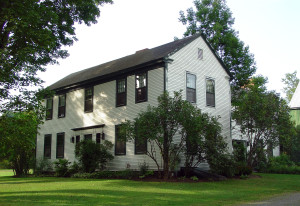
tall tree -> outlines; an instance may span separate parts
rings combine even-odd
[[[290,102],[294,94],[299,82],[299,78],[297,78],[297,71],[292,72],[294,73],[286,73],[284,78],[282,78],[282,82],[284,83],[285,87],[284,86],[283,90],[286,95],[287,100]]]
[[[35,150],[35,142],[38,126],[41,122],[41,120],[37,114],[32,111],[27,112],[7,113],[0,117],[0,157],[9,161],[14,171],[16,176],[20,176],[28,174],[29,170],[33,164],[31,165],[29,164],[34,162],[33,161]]]
[[[164,179],[170,178],[170,170],[175,168],[178,164],[181,156],[185,156],[185,165],[188,167],[192,167],[196,166],[201,162],[206,160],[216,168],[220,162],[215,161],[220,154],[226,152],[227,146],[221,135],[221,127],[216,118],[210,116],[206,113],[202,113],[201,110],[195,107],[187,101],[183,100],[181,94],[177,92],[174,93],[174,97],[170,97],[167,92],[158,97],[158,106],[154,107],[149,106],[146,111],[139,113],[137,117],[132,121],[127,120],[121,128],[121,136],[125,139],[140,142],[148,141],[146,154],[155,162],[159,172],[160,170],[160,156],[162,159],[163,165]]]
[[[182,11],[180,11],[180,16],[179,20],[185,25],[187,25],[187,29],[183,36],[188,36],[197,33],[202,33],[223,61],[225,65],[230,71],[233,77],[231,83],[233,88],[233,92],[237,90],[242,86],[246,84],[250,78],[256,71],[256,66],[253,54],[251,54],[248,47],[238,38],[238,32],[233,29],[234,19],[230,10],[227,6],[225,0],[195,0],[194,4],[196,11],[192,8],[187,9],[186,14]]]
[[[251,81],[248,85],[244,86],[243,91],[240,92],[237,99],[239,100],[238,104],[234,108],[232,115],[233,119],[240,123],[239,124],[238,128],[249,143],[249,149],[247,157],[248,166],[255,167],[259,162],[259,158],[264,152],[265,148],[273,149],[274,147],[279,145],[279,142],[286,142],[295,132],[293,124],[290,120],[289,109],[285,100],[279,97],[276,93],[268,91],[267,90],[265,85],[268,80],[259,75],[258,77],[253,77]]]
[[[35,86],[39,85],[43,82],[37,75],[37,71],[45,71],[46,64],[56,64],[58,58],[67,58],[68,52],[61,47],[66,46],[71,46],[76,39],[74,22],[83,23],[87,25],[97,22],[97,18],[100,14],[99,6],[108,3],[112,3],[112,0],[52,0],[1,0],[0,3],[0,109],[4,110],[4,105],[10,101],[14,101],[16,104],[30,102],[32,95],[28,86]],[[19,92],[10,92],[15,89]]]

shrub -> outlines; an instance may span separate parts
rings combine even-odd
[[[242,176],[247,176],[251,174],[252,174],[252,168],[245,163],[236,163],[236,171],[235,175]]]
[[[70,166],[68,165],[72,163],[65,159],[60,159],[54,162],[55,166],[55,170],[56,176],[61,177],[66,177],[70,175],[68,166]]]
[[[293,161],[291,161],[288,155],[283,154],[283,155],[276,157],[270,158],[269,160],[268,167],[266,170],[266,172],[272,173],[287,174],[300,174],[300,167],[296,165],[295,164]]]
[[[234,176],[235,172],[235,162],[232,155],[228,154],[219,154],[215,156],[211,156],[209,159],[209,163],[211,171],[214,173],[228,177],[230,177]]]
[[[41,158],[37,160],[34,172],[35,175],[40,175],[53,171],[53,166],[52,162],[48,159]]]
[[[75,155],[78,160],[78,161],[83,172],[90,173],[94,172],[97,169],[101,169],[101,170],[105,169],[106,165],[108,161],[113,159],[113,155],[109,152],[113,146],[113,145],[110,141],[105,140],[103,144],[96,144],[98,143],[91,141],[93,140],[84,140],[76,145],[75,151]]]
[[[72,175],[80,172],[80,166],[77,162],[73,162],[71,166],[69,166],[69,171],[70,175]]]
[[[143,163],[139,164],[139,167],[140,175],[145,175],[149,168],[149,165],[144,161]]]
[[[9,161],[7,160],[3,160],[1,161],[0,162],[0,169],[11,169],[12,167]]]
[[[106,179],[113,178],[124,179],[128,179],[137,178],[139,174],[139,172],[136,172],[132,170],[130,170],[126,169],[128,170],[118,171],[99,171],[91,173],[77,173],[72,176],[72,177],[76,178],[93,179]]]

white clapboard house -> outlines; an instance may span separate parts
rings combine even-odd
[[[112,152],[115,157],[108,165],[108,170],[124,170],[129,164],[131,169],[137,169],[139,164],[145,162],[149,164],[150,168],[155,169],[156,167],[153,161],[145,155],[147,147],[137,147],[134,142],[128,142],[124,144],[118,140],[118,125],[126,120],[131,120],[135,117],[149,105],[157,105],[157,97],[165,91],[171,93],[181,90],[185,99],[212,115],[221,117],[219,120],[222,125],[222,132],[229,145],[229,150],[232,150],[230,131],[231,96],[230,91],[230,73],[202,35],[197,34],[192,36],[171,42],[151,49],[143,49],[131,55],[71,74],[50,86],[51,90],[55,91],[55,97],[45,100],[47,111],[45,123],[41,125],[37,139],[37,158],[47,158],[53,161],[60,158],[67,158],[71,162],[75,160],[74,149],[77,142],[89,138],[101,144],[104,139],[111,141],[114,145]]]

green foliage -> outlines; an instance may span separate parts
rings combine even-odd
[[[194,181],[198,181],[199,180],[196,176],[192,176],[190,179]]]
[[[297,78],[297,71],[292,72],[294,73],[286,73],[284,78],[281,79],[285,86],[284,86],[283,90],[286,95],[287,100],[290,102],[294,94],[299,82],[299,78]]]
[[[275,157],[269,159],[268,167],[266,170],[266,172],[272,173],[287,174],[300,174],[300,166],[298,166],[292,161],[291,160],[289,156],[285,154],[282,154],[281,156]]]
[[[29,0],[25,1],[17,0],[2,0],[0,3],[0,85],[0,108],[9,101],[14,101],[14,104],[23,105],[31,101],[30,97],[32,93],[29,88],[40,85],[43,81],[36,75],[40,71],[45,71],[45,65],[57,63],[57,58],[66,58],[68,55],[68,51],[63,49],[64,46],[71,46],[76,40],[74,23],[77,23],[89,25],[97,22],[97,18],[100,14],[99,5],[113,2],[110,0],[66,0],[62,1],[56,0],[37,1]],[[11,90],[18,90],[21,94],[12,93]]]
[[[61,177],[68,177],[70,175],[69,172],[69,165],[72,163],[65,159],[58,159],[58,160],[54,162],[54,164],[55,172],[56,176]]]
[[[139,172],[136,172],[132,170],[126,169],[128,170],[118,171],[99,171],[91,173],[77,173],[72,176],[72,177],[76,178],[93,179],[116,179],[114,178],[121,179],[129,179],[136,178],[139,176]]]
[[[235,164],[234,160],[232,156],[233,155],[231,155],[227,153],[218,153],[218,152],[215,154],[211,154],[212,156],[207,158],[211,171],[214,173],[228,177],[231,177],[235,175],[235,169],[236,171]]]
[[[37,160],[36,165],[34,172],[34,174],[39,176],[40,175],[47,173],[48,173],[48,172],[53,170],[53,166],[52,162],[48,159],[41,158]]]
[[[187,9],[186,14],[182,11],[180,11],[180,16],[179,20],[185,25],[187,25],[186,31],[183,35],[188,36],[196,33],[200,33],[204,35],[213,48],[219,55],[225,65],[230,71],[233,77],[231,83],[234,89],[238,89],[247,83],[250,78],[256,71],[256,67],[254,57],[250,52],[248,47],[239,39],[237,30],[236,32],[233,27],[234,23],[234,19],[230,10],[227,6],[225,0],[195,0],[194,3],[196,10],[192,8]]]
[[[11,165],[9,161],[5,159],[1,161],[0,162],[0,169],[11,169]]]
[[[41,122],[35,112],[31,111],[29,112],[25,112],[7,113],[3,114],[0,118],[0,158],[8,160],[10,163],[12,168],[17,176],[28,175],[29,169],[34,167],[35,140],[39,123]]]
[[[103,144],[98,144],[95,142],[91,140],[85,140],[78,143],[76,144],[75,153],[75,155],[83,172],[90,173],[94,172],[97,169],[101,169],[101,170],[105,169],[107,162],[113,159],[113,155],[109,152],[113,146],[113,144],[109,141],[105,140]]]
[[[237,121],[240,122],[239,129],[249,143],[249,151],[247,155],[247,164],[253,168],[255,167],[259,170],[264,169],[266,165],[265,154],[264,148],[268,147],[270,150],[276,146],[281,142],[282,143],[289,142],[289,138],[294,135],[295,129],[290,119],[288,104],[274,92],[267,91],[266,86],[267,79],[261,76],[251,78],[251,83],[245,86],[243,90],[238,94],[237,103],[232,112],[232,118]]]
[[[132,121],[126,121],[122,126],[120,131],[122,139],[133,140],[147,138],[149,148],[147,154],[156,164],[159,172],[160,170],[160,164],[157,159],[157,147],[163,159],[163,166],[164,178],[166,179],[170,177],[169,170],[176,170],[180,160],[180,154],[184,154],[185,158],[185,167],[188,168],[194,167],[206,159],[209,163],[213,161],[215,166],[222,162],[216,160],[221,156],[227,152],[227,146],[221,135],[221,127],[216,117],[210,117],[210,116],[186,101],[182,99],[182,96],[180,92],[175,92],[172,98],[166,91],[164,94],[158,97],[158,107],[153,107],[149,106],[146,111],[139,113],[137,118]],[[175,135],[180,136],[179,141],[174,141]],[[211,160],[215,157],[215,161]]]

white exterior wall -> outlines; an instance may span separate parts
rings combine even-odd
[[[232,152],[232,144],[230,128],[231,97],[230,88],[229,76],[202,38],[200,37],[195,40],[168,58],[175,60],[168,65],[167,78],[167,90],[172,95],[174,91],[182,90],[183,98],[186,99],[186,72],[196,75],[196,101],[195,105],[204,112],[208,113],[212,116],[220,116],[219,122],[222,124],[222,134],[228,144],[228,150]],[[206,106],[206,78],[214,79],[215,83],[215,107]],[[198,48],[203,50],[203,60],[198,59]],[[202,168],[208,165],[201,165]],[[184,160],[180,162],[183,164]]]
[[[84,113],[84,89],[77,90],[67,93],[66,104],[66,118],[58,118],[58,96],[53,97],[53,116],[52,120],[46,120],[39,130],[40,133],[37,138],[37,158],[42,158],[44,153],[44,138],[45,134],[52,134],[51,155],[51,160],[56,161],[56,143],[57,133],[65,132],[65,151],[64,158],[72,162],[75,160],[74,151],[76,143],[71,143],[70,139],[72,136],[81,135],[81,140],[83,140],[83,134],[93,134],[93,140],[96,141],[96,133],[102,132],[102,128],[83,130],[74,132],[70,129],[76,128],[105,124],[103,128],[105,135],[105,139],[115,143],[115,126],[126,120],[132,120],[141,110],[145,110],[148,105],[157,105],[157,97],[163,93],[164,85],[164,68],[159,68],[157,69],[148,71],[148,100],[149,101],[135,104],[135,75],[127,76],[127,106],[116,107],[116,81],[112,81],[94,86],[93,111],[92,113]],[[138,169],[139,163],[148,162],[151,169],[155,169],[157,165],[145,155],[134,155],[134,142],[127,142],[126,147],[126,155],[115,156],[108,166],[109,170],[122,170],[126,169],[127,163],[131,165],[131,169]],[[114,147],[111,152],[114,154]]]

